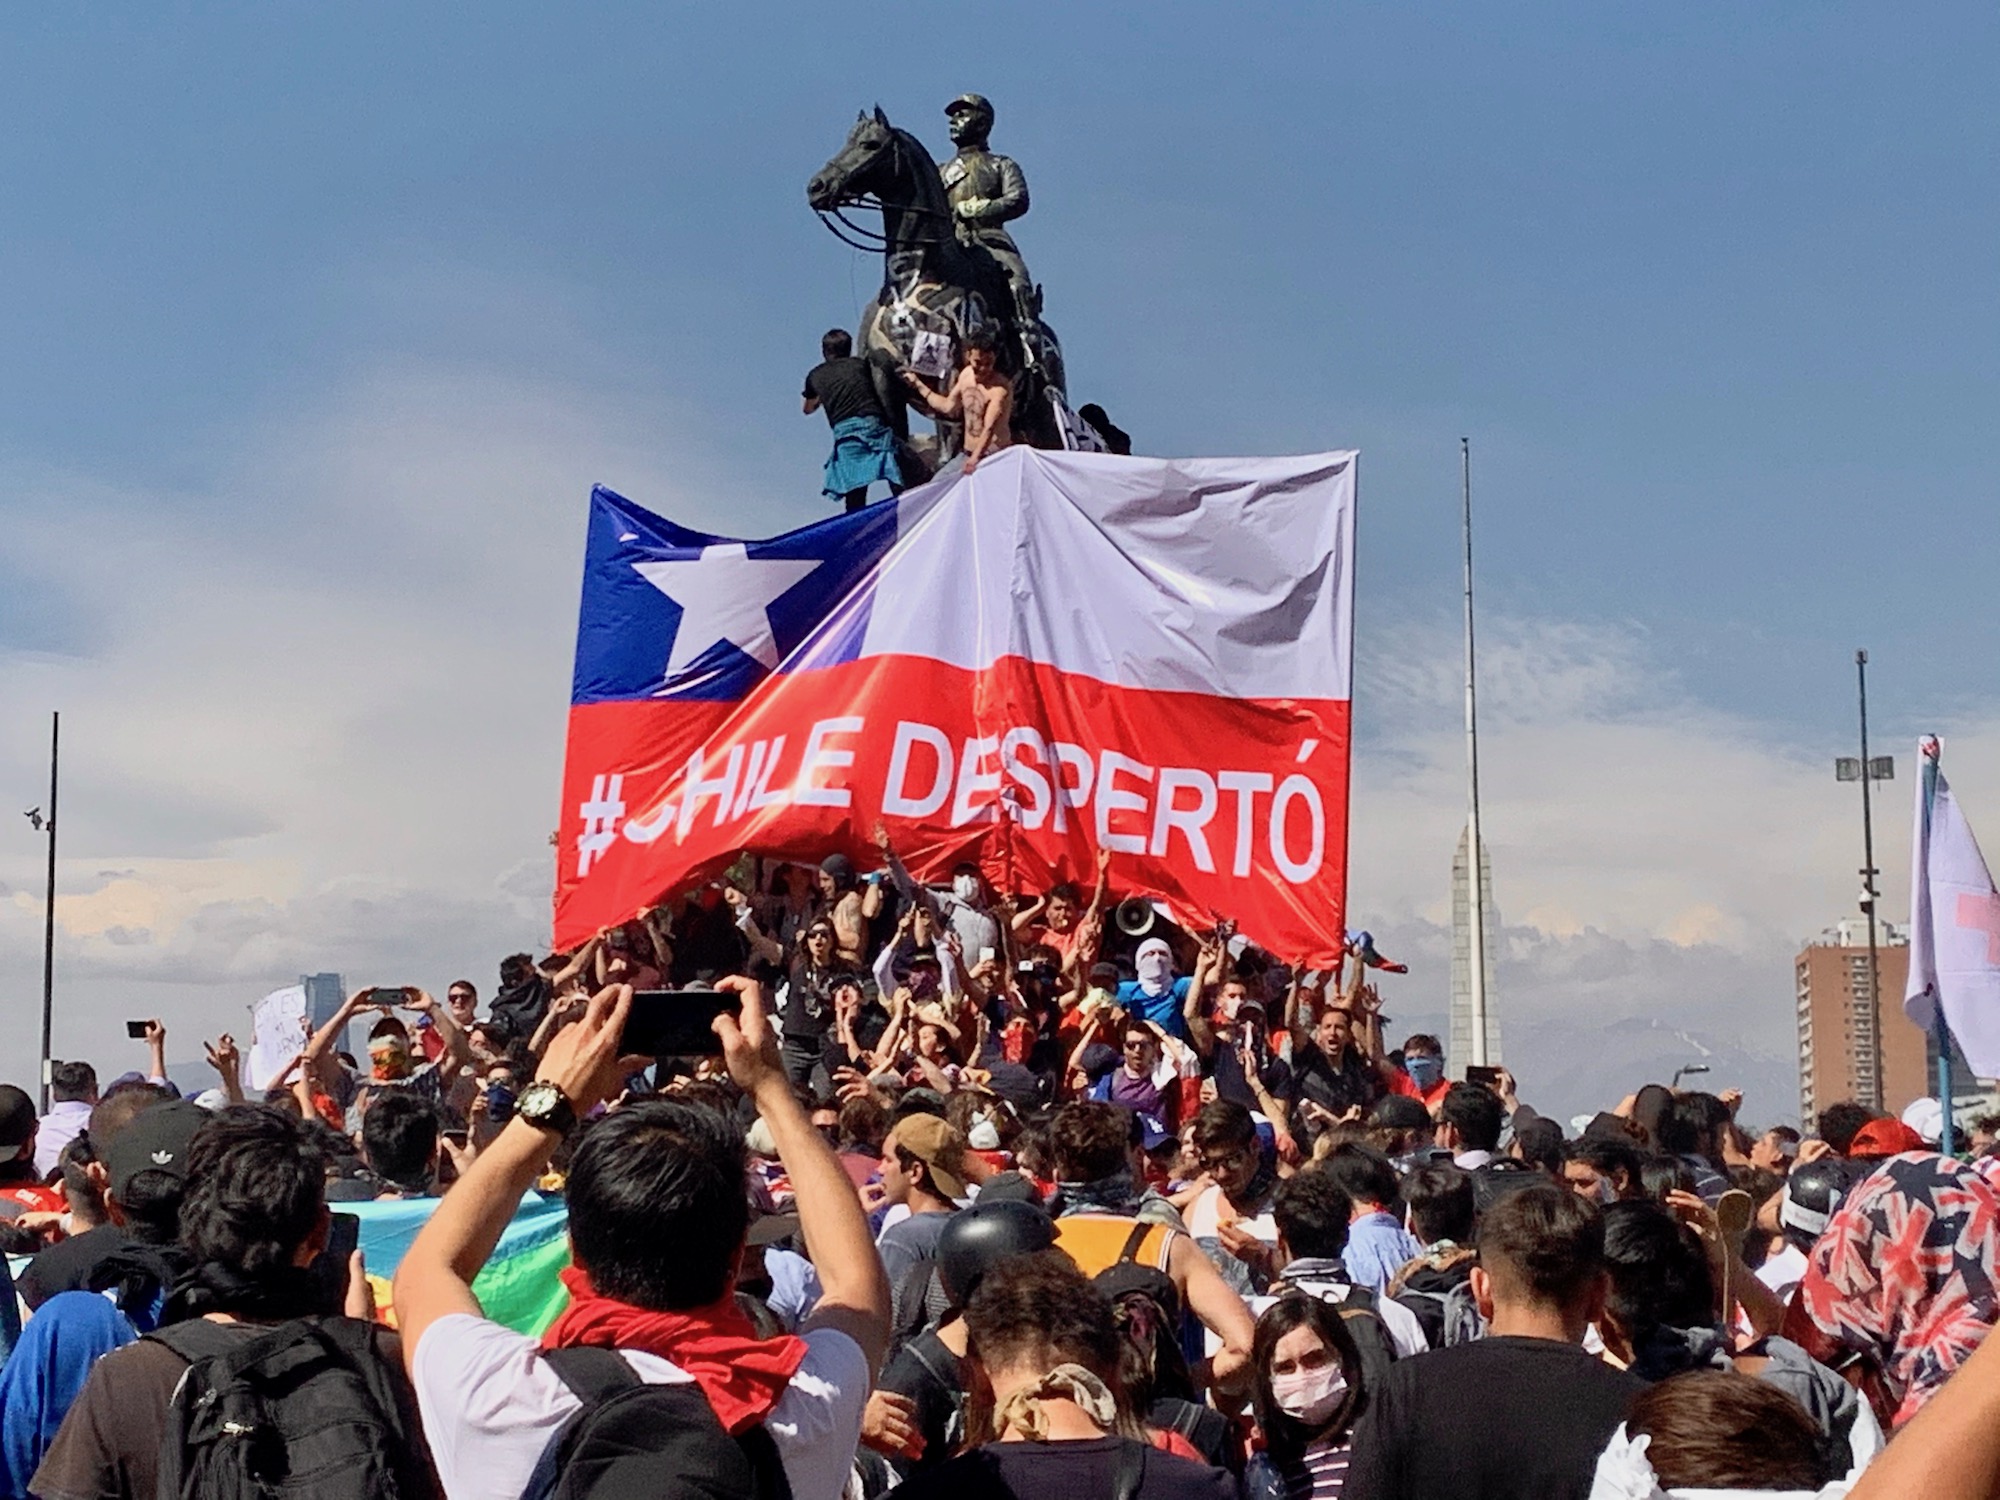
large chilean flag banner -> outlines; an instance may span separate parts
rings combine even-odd
[[[1252,939],[1282,955],[1331,965],[1342,944],[1348,807],[1356,453],[1256,459],[1150,459],[1016,447],[889,501],[761,542],[691,532],[599,487],[592,500],[565,772],[554,942],[567,948],[727,865],[742,852],[814,862],[837,850],[868,867],[878,819],[919,879],[972,860],[1000,890],[1040,890],[1060,879],[1091,879],[1097,848],[1112,850],[1115,886],[1156,896],[1189,926],[1232,915]]]

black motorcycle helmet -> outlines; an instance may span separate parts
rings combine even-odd
[[[937,1273],[951,1306],[962,1309],[987,1271],[1011,1256],[1038,1253],[1051,1247],[1056,1236],[1052,1219],[1040,1206],[1023,1201],[981,1201],[951,1216],[939,1237],[936,1254]]]
[[[1841,1157],[1829,1156],[1795,1166],[1787,1178],[1779,1206],[1779,1222],[1786,1240],[1801,1251],[1809,1253],[1860,1175],[1855,1164]]]

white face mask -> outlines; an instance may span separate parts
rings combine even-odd
[[[1154,950],[1137,955],[1135,965],[1136,971],[1141,982],[1153,987],[1164,987],[1171,974],[1171,957],[1166,951]]]
[[[979,895],[979,881],[976,876],[969,874],[961,874],[954,877],[952,883],[952,892],[956,899],[968,905],[975,903]]]
[[[1304,1425],[1314,1426],[1324,1421],[1334,1413],[1346,1394],[1347,1386],[1344,1374],[1339,1365],[1331,1363],[1321,1368],[1271,1377],[1271,1386],[1274,1399],[1281,1410]]]
[[[1001,1141],[997,1126],[990,1116],[981,1115],[972,1123],[967,1134],[967,1143],[971,1149],[981,1151],[995,1151],[1000,1149]]]

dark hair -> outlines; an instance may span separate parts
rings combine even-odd
[[[97,1093],[98,1083],[96,1072],[90,1063],[83,1061],[62,1061],[52,1064],[50,1071],[50,1089],[52,1100],[66,1102],[92,1101]]]
[[[584,1133],[568,1169],[566,1192],[574,1257],[602,1295],[655,1311],[688,1309],[713,1303],[728,1290],[730,1272],[747,1230],[746,1155],[741,1136],[728,1119],[709,1109],[656,1098],[607,1115]]]
[[[1082,902],[1079,887],[1073,882],[1060,882],[1050,888],[1046,895],[1047,900],[1061,899],[1074,906],[1082,906]]]
[[[966,335],[963,342],[965,351],[969,354],[976,351],[997,352],[999,341],[996,333],[991,329],[982,327],[975,329]]]
[[[1708,1328],[1716,1321],[1715,1290],[1706,1254],[1698,1239],[1663,1205],[1645,1200],[1614,1203],[1603,1211],[1604,1262],[1610,1277],[1606,1308],[1634,1350],[1641,1350],[1662,1329]]]
[[[1465,1246],[1472,1242],[1476,1220],[1474,1181],[1471,1174],[1445,1161],[1417,1167],[1404,1176],[1400,1189],[1408,1209],[1411,1232],[1426,1246],[1446,1239]]]
[[[80,1132],[64,1146],[58,1157],[57,1168],[72,1213],[96,1223],[104,1222],[106,1215],[104,1192],[87,1168],[98,1159],[89,1132],[85,1130]]]
[[[1796,1145],[1802,1140],[1799,1130],[1789,1125],[1779,1124],[1768,1127],[1761,1135],[1774,1136],[1786,1144]],[[2000,1123],[2000,1117],[1996,1117],[1996,1123]],[[1974,1120],[1975,1125],[1980,1122]]]
[[[1715,1146],[1714,1133],[1718,1125],[1728,1118],[1726,1107],[1715,1096],[1697,1092],[1677,1095],[1659,1120],[1654,1142],[1662,1152],[1682,1156],[1711,1154]]]
[[[1696,1183],[1692,1172],[1686,1164],[1677,1157],[1655,1153],[1644,1158],[1641,1165],[1639,1180],[1644,1197],[1655,1200],[1663,1200],[1669,1192],[1696,1192]]]
[[[1319,1161],[1317,1169],[1325,1173],[1357,1203],[1374,1205],[1385,1208],[1398,1202],[1398,1182],[1395,1169],[1388,1159],[1369,1147],[1351,1142],[1336,1146]]]
[[[1645,1133],[1647,1143],[1656,1149],[1665,1149],[1661,1144],[1659,1136],[1660,1122],[1671,1106],[1675,1096],[1667,1086],[1658,1084],[1646,1084],[1635,1093],[1630,1119]]]
[[[1565,1145],[1563,1160],[1582,1162],[1603,1176],[1610,1177],[1621,1171],[1625,1174],[1627,1189],[1636,1189],[1641,1185],[1643,1160],[1640,1152],[1629,1143],[1604,1136],[1585,1136]]]
[[[1121,1427],[1129,1425],[1121,1375],[1122,1343],[1110,1301],[1058,1250],[1007,1258],[987,1271],[966,1303],[965,1314],[969,1358],[979,1361],[988,1371],[1026,1362],[1047,1370],[1064,1363],[1075,1363],[1099,1376],[1121,1401]],[[976,1444],[991,1436],[991,1413],[976,1404],[968,1414],[968,1440]]]
[[[823,359],[830,360],[848,357],[852,354],[853,345],[851,336],[844,328],[832,328],[822,336],[821,345]]]
[[[1252,1344],[1252,1403],[1257,1422],[1265,1436],[1270,1458],[1288,1481],[1301,1474],[1307,1444],[1328,1437],[1338,1438],[1354,1420],[1366,1395],[1360,1353],[1337,1308],[1319,1298],[1298,1292],[1282,1296],[1258,1317]],[[1303,1326],[1312,1328],[1339,1361],[1348,1390],[1338,1410],[1319,1428],[1309,1428],[1281,1409],[1271,1388],[1270,1365],[1277,1345],[1286,1335]]]
[[[864,1145],[879,1151],[890,1129],[888,1111],[874,1094],[863,1092],[847,1100],[840,1106],[838,1134],[842,1145]]]
[[[1334,1258],[1341,1255],[1347,1244],[1353,1199],[1332,1175],[1319,1169],[1306,1169],[1280,1182],[1272,1202],[1272,1212],[1279,1234],[1294,1257]]]
[[[1838,1155],[1847,1155],[1851,1148],[1854,1136],[1866,1125],[1878,1117],[1876,1112],[1855,1101],[1839,1101],[1820,1112],[1817,1118],[1817,1131],[1819,1138],[1827,1142]]]
[[[1200,1108],[1193,1121],[1193,1140],[1198,1149],[1253,1146],[1258,1138],[1255,1122],[1249,1110],[1238,1101],[1218,1099]]]
[[[300,1120],[258,1103],[223,1108],[194,1134],[186,1158],[185,1190],[179,1213],[180,1239],[197,1263],[214,1264],[254,1279],[287,1269],[318,1228],[325,1208],[325,1158]]]
[[[1597,1206],[1570,1190],[1553,1184],[1535,1183],[1504,1196],[1487,1209],[1476,1233],[1480,1262],[1497,1286],[1533,1303],[1567,1309],[1576,1305],[1597,1283],[1604,1268],[1604,1220]]]
[[[368,1107],[362,1119],[362,1137],[371,1171],[394,1186],[406,1190],[428,1189],[439,1137],[440,1121],[435,1105],[407,1091],[400,1090],[379,1094]]]
[[[1564,1156],[1564,1139],[1562,1129],[1556,1121],[1537,1116],[1516,1124],[1514,1139],[1516,1148],[1521,1160],[1546,1172],[1553,1177],[1559,1177]]]
[[[1090,1182],[1110,1177],[1128,1166],[1132,1119],[1131,1112],[1109,1102],[1082,1100],[1069,1103],[1058,1110],[1050,1126],[1050,1144],[1059,1181]]]
[[[1634,1398],[1626,1418],[1629,1434],[1650,1438],[1647,1456],[1662,1489],[1795,1490],[1815,1491],[1839,1475],[1816,1424],[1796,1400],[1774,1385],[1733,1371],[1701,1370],[1681,1374],[1648,1387]]]
[[[1442,1057],[1444,1050],[1438,1038],[1432,1034],[1416,1033],[1405,1038],[1402,1049],[1406,1057],[1412,1049],[1424,1051]]]
[[[1452,1085],[1437,1106],[1439,1121],[1456,1127],[1465,1149],[1492,1151],[1497,1149],[1505,1118],[1504,1108],[1498,1096],[1483,1085],[1460,1082]]]

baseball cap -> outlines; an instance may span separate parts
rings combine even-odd
[[[134,1178],[146,1171],[160,1171],[185,1179],[188,1148],[196,1132],[211,1118],[210,1113],[190,1101],[178,1100],[159,1104],[138,1114],[112,1138],[105,1151],[105,1164],[111,1192],[123,1195]]]
[[[1927,1150],[1926,1143],[1912,1128],[1898,1120],[1871,1120],[1855,1134],[1848,1152],[1850,1159],[1882,1159],[1908,1152]]]
[[[1935,1145],[1941,1142],[1944,1116],[1942,1105],[1935,1097],[1925,1096],[1914,1101],[1902,1112],[1901,1121],[1925,1141],[1929,1145]]]
[[[1139,1116],[1141,1128],[1141,1150],[1149,1152],[1177,1138],[1159,1117],[1141,1112]]]
[[[939,1195],[956,1200],[968,1196],[964,1159],[967,1147],[964,1137],[956,1128],[936,1115],[908,1115],[893,1127],[893,1137],[897,1144],[928,1167]]]
[[[0,1149],[14,1149],[23,1145],[34,1135],[38,1122],[37,1111],[34,1102],[26,1092],[13,1085],[0,1085]]]

